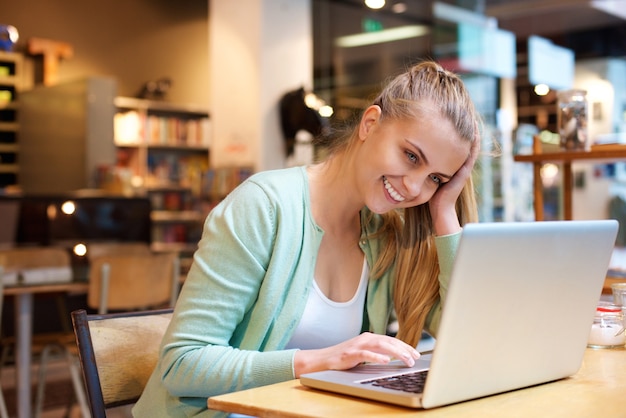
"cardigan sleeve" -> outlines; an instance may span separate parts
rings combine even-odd
[[[213,210],[207,218],[198,249],[194,255],[194,262],[181,291],[172,322],[163,341],[159,369],[162,381],[171,396],[186,398],[205,398],[220,394],[292,379],[294,350],[276,350],[263,346],[264,340],[259,340],[257,346],[246,349],[237,348],[247,330],[248,313],[255,307],[270,260],[276,234],[276,223],[273,205],[263,189],[253,182],[248,182],[238,188]],[[273,326],[269,317],[268,328]]]
[[[439,281],[439,299],[434,305],[428,315],[426,321],[426,330],[431,334],[436,336],[440,323],[443,306],[445,302],[453,265],[461,235],[461,232],[458,233],[435,237],[435,242],[439,262],[440,272],[438,279]]]

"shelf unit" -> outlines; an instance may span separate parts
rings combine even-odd
[[[227,167],[215,169],[209,169],[203,172],[200,193],[190,188],[176,185],[152,187],[145,190],[151,201],[151,209],[152,238],[151,249],[156,252],[178,252],[181,260],[181,270],[184,274],[191,264],[193,254],[201,237],[204,220],[212,208],[240,183],[252,174],[252,169],[240,167]]]
[[[203,221],[213,206],[250,174],[251,170],[239,168],[210,169],[209,164],[210,132],[210,115],[206,109],[195,106],[117,96],[115,79],[92,77],[86,79],[50,86],[41,86],[22,93],[20,100],[20,185],[27,194],[51,194],[93,190],[113,196],[148,197],[151,203],[151,222],[152,250],[159,252],[179,252],[183,270],[190,261],[201,234]]]
[[[114,176],[123,191],[138,194],[146,194],[151,200],[152,250],[156,252],[178,252],[181,257],[181,268],[186,271],[191,261],[191,256],[201,235],[202,225],[210,207],[210,197],[203,189],[203,178],[209,169],[210,125],[209,113],[204,109],[189,105],[182,105],[125,97],[116,97],[114,102],[116,110],[114,121],[114,142],[117,149],[117,162]]]
[[[141,180],[141,187],[148,189],[156,187],[182,186],[191,188],[195,194],[200,194],[202,172],[208,169],[210,138],[210,119],[207,111],[194,106],[183,106],[160,102],[122,97],[116,97],[115,102],[116,109],[114,134],[114,141],[119,150],[126,151],[126,155],[118,153],[118,164],[126,167]]]
[[[207,214],[202,205],[202,198],[193,195],[190,189],[182,188],[159,188],[149,190],[148,194],[150,198],[152,210],[151,209],[152,238],[151,249],[156,252],[179,252],[184,263],[195,250],[201,235],[203,222]]]
[[[19,178],[19,169],[18,165],[19,153],[18,139],[19,129],[19,125],[17,117],[19,109],[18,102],[21,85],[21,81],[23,61],[22,54],[0,51],[0,189],[9,186],[14,186],[18,184]]]
[[[514,161],[519,162],[533,163],[533,185],[535,220],[539,221],[544,220],[543,194],[543,186],[541,178],[541,169],[542,165],[549,162],[562,164],[563,168],[563,216],[565,220],[572,220],[572,192],[574,183],[572,169],[572,163],[576,161],[590,161],[594,160],[609,161],[613,161],[626,160],[626,145],[602,145],[592,146],[590,151],[571,151],[541,152],[539,145],[538,146],[539,139],[535,137],[535,153],[527,155],[514,155]]]

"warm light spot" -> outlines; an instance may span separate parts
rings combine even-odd
[[[541,177],[543,185],[546,188],[552,187],[556,185],[557,177],[559,173],[559,167],[555,164],[549,163],[543,165],[541,169]]]
[[[370,8],[373,9],[379,9],[385,6],[385,0],[365,0],[365,5]]]
[[[132,187],[137,188],[139,188],[143,186],[144,181],[143,177],[136,175],[135,175],[131,177],[131,181],[130,182]]]
[[[332,107],[328,105],[325,105],[321,107],[320,106],[319,113],[322,117],[331,117],[334,111]]]
[[[85,244],[81,243],[77,244],[76,244],[73,249],[74,254],[81,257],[85,255],[87,252],[87,248]]]
[[[61,209],[64,214],[70,215],[74,213],[76,209],[75,205],[73,201],[67,201],[62,204]]]
[[[57,215],[57,209],[55,205],[52,204],[47,206],[46,212],[48,219],[55,219]]]
[[[534,92],[539,96],[544,96],[548,94],[550,90],[549,86],[545,84],[539,84],[534,87]]]
[[[402,2],[397,2],[399,3],[395,3],[392,7],[392,11],[395,13],[399,14],[404,13],[407,11],[407,7],[406,3]]]

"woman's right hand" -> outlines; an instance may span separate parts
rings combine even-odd
[[[420,355],[416,349],[400,340],[393,337],[366,332],[358,336],[337,345],[322,349],[308,350],[301,350],[295,353],[294,365],[295,377],[299,378],[301,374],[324,370],[346,370],[364,362],[384,364],[388,363],[393,359],[401,360],[409,367],[413,366]]]
[[[470,152],[468,157],[462,166],[455,174],[449,182],[441,186],[433,196],[429,202],[429,207],[434,228],[436,235],[445,235],[457,233],[461,228],[456,211],[456,203],[469,178],[471,177],[474,165],[479,155],[481,147],[480,129],[476,123],[475,130],[475,137],[470,147]]]

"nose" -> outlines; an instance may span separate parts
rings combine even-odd
[[[426,175],[418,171],[414,171],[404,176],[403,181],[404,186],[413,198],[418,196],[422,189],[425,179]]]

